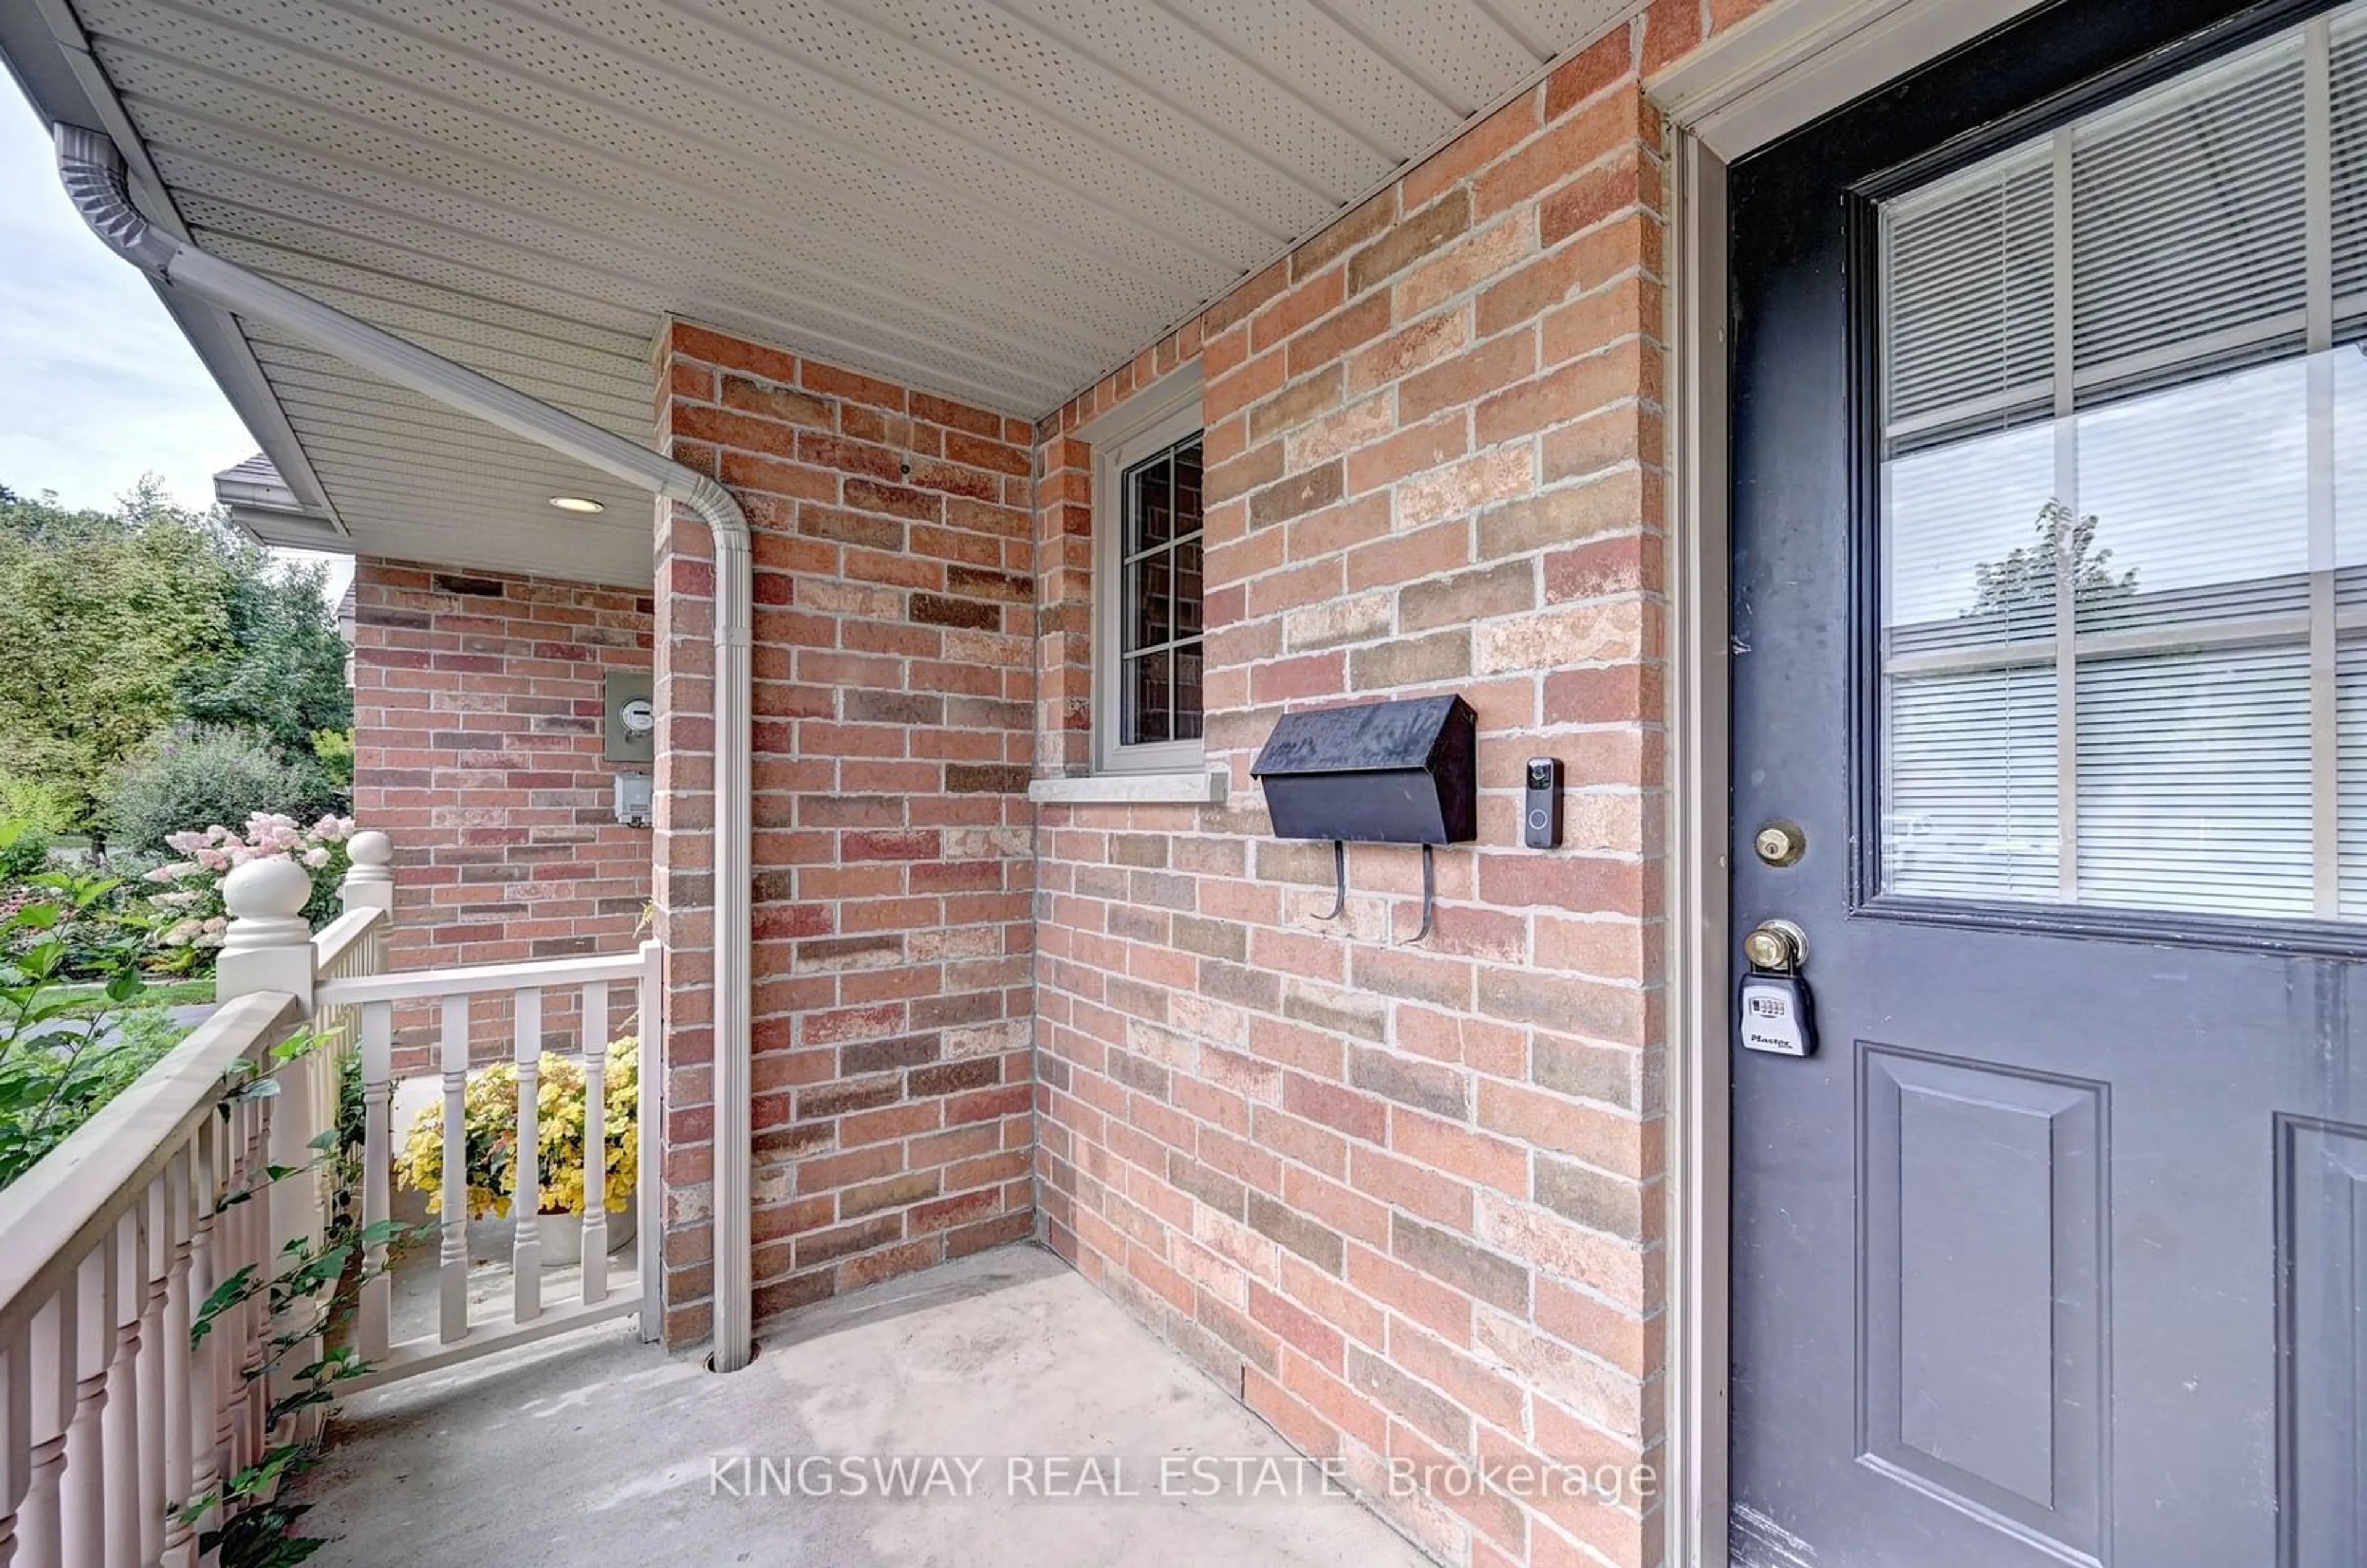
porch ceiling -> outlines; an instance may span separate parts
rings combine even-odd
[[[662,315],[679,315],[1010,413],[1035,418],[1382,183],[1637,4],[1632,0],[45,0],[0,8],[0,47],[45,113],[106,126],[127,146],[145,208],[202,245],[639,441],[651,435],[648,351]],[[649,502],[638,494],[282,339],[186,308],[178,312],[298,499],[362,550],[632,582],[649,579]],[[562,517],[545,502],[564,492],[605,501],[599,518]]]

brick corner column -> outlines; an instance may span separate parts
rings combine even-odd
[[[754,561],[753,955],[754,1270],[759,1317],[1030,1234],[1032,814],[1025,797],[1034,726],[1031,424],[686,322],[669,324],[657,347],[658,434],[674,457],[729,486],[750,517]],[[707,1333],[711,1295],[713,780],[712,563],[704,526],[686,515],[658,518],[658,901],[669,957],[666,1337],[684,1344]]]

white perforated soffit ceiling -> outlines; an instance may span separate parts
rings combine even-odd
[[[669,312],[1025,418],[1039,415],[1373,189],[1625,12],[1635,0],[71,0],[92,51],[196,242],[639,441],[651,437],[650,343]],[[649,580],[649,502],[622,486],[256,329],[251,352],[338,520],[363,550],[637,582]],[[589,520],[551,512],[550,494],[588,494],[608,507]]]

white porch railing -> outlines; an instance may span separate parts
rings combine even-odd
[[[589,1167],[605,1145],[603,1082],[612,987],[630,982],[645,1041],[661,1015],[658,943],[624,955],[384,975],[393,891],[385,836],[366,831],[352,839],[343,915],[315,935],[301,919],[311,880],[290,862],[251,863],[224,885],[232,922],[217,973],[218,1010],[164,1059],[0,1194],[0,1568],[203,1568],[199,1535],[221,1523],[221,1508],[184,1522],[181,1505],[211,1495],[277,1444],[313,1435],[318,1409],[269,1421],[287,1373],[266,1374],[275,1338],[311,1325],[271,1320],[267,1290],[229,1305],[193,1345],[192,1323],[225,1280],[274,1276],[291,1238],[322,1246],[342,1196],[315,1141],[337,1125],[341,1065],[359,1050],[367,1105],[362,1217],[366,1224],[391,1217],[393,1007],[402,1000],[441,999],[445,1171],[437,1332],[391,1344],[385,1248],[373,1247],[354,1334],[373,1371],[343,1391],[640,1311],[643,1338],[656,1337],[660,1234],[655,1131],[661,1099],[653,1053],[640,1077],[637,1124],[643,1215],[635,1269],[608,1272],[603,1181],[588,1168],[582,1285],[575,1301],[544,1308],[531,1198],[516,1228],[513,1297],[506,1321],[473,1320],[469,1311],[464,1126],[471,998],[510,995],[520,1079],[518,1192],[537,1190],[535,1084],[546,992],[580,991]],[[280,1063],[280,1046],[310,1033],[312,1047]],[[240,1092],[256,1076],[276,1080],[276,1095]],[[283,1359],[290,1369],[317,1359],[309,1344]]]
[[[292,997],[257,994],[227,1004],[157,1066],[0,1195],[0,1562],[88,1568],[131,1562],[196,1562],[196,1526],[171,1517],[173,1505],[207,1495],[261,1455],[267,1443],[265,1363],[268,1328],[263,1302],[253,1298],[225,1313],[193,1348],[191,1319],[218,1286],[245,1269],[269,1266],[269,1205],[230,1201],[263,1183],[277,1100],[237,1096],[229,1077],[239,1062],[266,1067],[272,1049],[304,1024]]]
[[[656,1203],[641,1201],[635,1268],[621,1278],[610,1275],[602,1151],[606,1148],[605,1080],[613,987],[630,982],[644,1047],[660,1011],[662,948],[652,941],[633,953],[387,974],[325,982],[318,993],[323,1005],[357,1010],[365,1105],[364,1225],[391,1217],[393,1018],[397,1003],[437,1000],[443,1103],[437,1329],[396,1342],[391,1329],[392,1286],[380,1247],[373,1247],[359,1303],[356,1340],[371,1371],[345,1385],[356,1388],[447,1365],[613,1317],[639,1313],[643,1339],[657,1337],[660,1227]],[[512,1211],[512,1298],[506,1320],[472,1317],[470,1310],[465,1098],[470,1069],[470,1003],[479,997],[509,997],[517,1097]],[[540,1184],[538,1090],[546,994],[567,990],[578,994],[581,1062],[585,1079],[585,1172],[579,1287],[573,1301],[545,1304],[542,1294],[540,1244],[533,1198]],[[651,1053],[637,1076],[638,1197],[656,1191],[659,1086]]]
[[[242,1276],[269,1278],[287,1239],[301,1234],[320,1245],[334,1190],[309,1145],[336,1122],[336,1042],[277,1063],[280,1046],[322,1025],[309,1006],[312,973],[368,973],[382,954],[387,902],[369,889],[387,855],[382,835],[361,834],[352,846],[359,877],[346,883],[347,912],[315,938],[300,918],[255,924],[237,901],[218,987],[224,1004],[164,1059],[0,1194],[0,1563],[82,1568],[198,1563],[199,1533],[220,1523],[220,1507],[193,1521],[178,1517],[181,1505],[211,1495],[276,1442],[309,1435],[316,1412],[291,1416],[271,1429],[273,1323],[266,1290],[231,1304],[193,1344],[192,1325],[219,1287]],[[297,889],[293,916],[311,889],[300,869],[284,864],[263,874]],[[277,1095],[242,1093],[245,1082],[274,1078]],[[311,1169],[275,1182],[272,1167]]]

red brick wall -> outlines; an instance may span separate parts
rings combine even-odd
[[[629,949],[650,896],[651,833],[614,823],[612,775],[623,766],[603,761],[604,682],[607,671],[650,669],[651,598],[637,590],[359,558],[355,574],[356,818],[390,835],[396,850],[396,906],[389,954],[396,968],[504,962]],[[480,1052],[505,1047],[505,1003],[471,1010]],[[400,1039],[405,1068],[425,1066],[425,1041],[413,1026]],[[562,1034],[569,1018],[555,1010],[546,1021]]]
[[[754,538],[754,1266],[759,1316],[1029,1234],[1031,820],[1025,795],[1032,724],[1029,425],[687,324],[674,324],[658,344],[659,434],[675,457],[730,486],[749,516]],[[669,950],[667,1341],[685,1343],[708,1333],[711,1296],[712,569],[706,527],[686,515],[661,520],[659,898]]]
[[[1659,1464],[1662,1124],[1663,131],[1639,78],[1750,7],[1663,0],[1037,427],[1040,772],[1079,773],[1088,764],[1092,456],[1076,432],[1175,365],[1199,357],[1207,439],[1207,756],[1232,785],[1224,807],[1047,805],[1039,820],[1039,1198],[1048,1241],[1306,1450],[1341,1457],[1386,1516],[1448,1563],[1657,1562],[1659,1506],[1439,1485],[1392,1496],[1390,1464]],[[1347,915],[1331,923],[1331,847],[1274,840],[1248,761],[1290,707],[1460,693],[1479,713],[1479,841],[1438,852],[1438,928],[1419,948],[1393,944],[1419,922],[1420,855],[1406,846],[1352,846]],[[1533,754],[1562,758],[1569,787],[1564,848],[1519,848],[1521,770]]]

